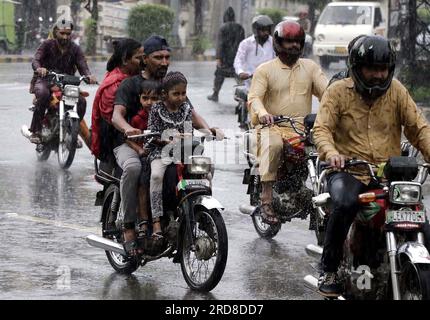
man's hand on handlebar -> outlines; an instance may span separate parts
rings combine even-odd
[[[239,77],[241,80],[246,80],[252,77],[253,76],[247,73],[241,73],[240,72]]]
[[[218,141],[222,141],[225,137],[224,132],[220,129],[216,127],[212,127],[214,128],[210,128],[210,130],[212,134],[216,139]]]
[[[127,137],[136,135],[140,135],[142,132],[141,130],[131,127],[129,128],[128,128],[124,131],[124,135]]]
[[[344,155],[343,155],[337,154],[339,155],[334,155],[327,159],[331,166],[335,168],[342,169],[345,167],[345,162],[350,159],[350,158]]]
[[[259,120],[261,124],[268,125],[274,124],[274,116],[270,114],[266,114],[266,115],[259,117]]]
[[[89,74],[88,79],[89,84],[98,84],[98,82],[95,75],[90,75]]]
[[[40,67],[41,68],[37,68],[36,71],[36,72],[39,76],[44,77],[48,74],[48,70],[46,68]]]

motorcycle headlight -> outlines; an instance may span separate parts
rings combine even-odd
[[[421,202],[421,185],[418,183],[412,183],[414,182],[408,183],[403,182],[397,183],[398,182],[393,182],[390,187],[389,195],[391,203],[406,204],[417,204]]]
[[[79,87],[74,86],[70,86],[66,85],[64,91],[64,95],[68,97],[77,98],[79,98]]]
[[[194,174],[206,174],[210,173],[211,169],[211,158],[207,157],[197,156],[191,156],[190,158],[190,162],[188,165],[188,169],[189,173]]]

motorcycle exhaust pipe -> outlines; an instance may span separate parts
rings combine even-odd
[[[242,213],[248,215],[250,215],[255,211],[256,207],[249,205],[240,205],[239,210]]]
[[[126,256],[126,253],[122,245],[118,243],[100,236],[94,235],[90,235],[86,237],[87,242],[92,246],[95,247],[100,248],[106,251],[110,251],[121,254],[125,256]]]
[[[315,258],[319,260],[321,259],[323,251],[323,248],[319,246],[311,244],[310,244],[306,246],[305,250],[309,257]]]

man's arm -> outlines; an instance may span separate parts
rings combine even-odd
[[[404,127],[404,133],[409,142],[422,153],[426,162],[430,162],[430,127],[426,119],[421,110],[419,110],[406,88],[403,87],[399,92],[400,98],[399,104],[398,106],[400,110],[401,122]]]
[[[76,64],[79,72],[82,76],[86,76],[90,75],[90,71],[85,57],[80,47],[76,45]]]
[[[265,95],[268,89],[269,84],[268,83],[268,76],[265,71],[259,66],[254,74],[248,96],[248,100],[252,110],[256,113],[259,118],[261,118],[269,114],[265,108],[263,101]]]
[[[320,102],[325,91],[328,85],[328,80],[326,76],[322,70],[320,66],[315,63],[314,64],[314,69],[312,73],[313,77],[312,78],[313,83],[312,84],[312,94],[317,97]]]
[[[141,134],[141,130],[134,128],[125,120],[126,112],[127,111],[125,106],[119,105],[115,105],[114,108],[112,119],[112,125],[119,131],[125,134],[126,136],[135,135]]]
[[[313,130],[313,138],[319,155],[322,160],[327,160],[334,156],[339,154],[335,146],[333,135],[340,117],[339,118],[339,113],[338,106],[335,100],[337,94],[334,94],[333,90],[327,90],[323,96],[322,99]]]
[[[245,67],[246,65],[246,45],[245,41],[242,41],[239,46],[235,57],[234,64],[235,71],[237,75],[239,75],[243,73],[246,73]]]

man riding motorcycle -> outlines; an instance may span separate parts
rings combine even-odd
[[[259,140],[257,153],[262,184],[261,203],[261,209],[263,221],[268,224],[275,224],[279,222],[272,207],[273,185],[277,178],[277,171],[280,164],[284,143],[283,139],[291,138],[297,135],[291,127],[279,125],[272,125],[274,121],[274,116],[286,115],[292,117],[303,117],[311,112],[312,102],[312,95],[317,96],[320,100],[327,85],[327,79],[319,66],[311,60],[299,58],[304,47],[305,33],[303,29],[298,23],[291,21],[282,21],[276,27],[274,33],[274,48],[278,57],[258,67],[254,75],[248,97],[251,111],[251,121],[253,125],[263,124],[269,126],[264,128],[257,126]]]
[[[83,53],[79,46],[71,41],[71,37],[74,27],[72,21],[61,19],[55,23],[53,30],[54,39],[50,39],[43,42],[37,50],[32,63],[32,67],[36,74],[33,77],[30,89],[30,93],[34,93],[37,99],[30,129],[32,133],[30,137],[30,141],[37,144],[41,143],[40,132],[42,128],[42,121],[51,98],[51,94],[48,80],[45,77],[49,71],[53,71],[57,73],[72,75],[78,70],[82,76],[89,76],[91,85],[97,83],[96,78],[91,75]],[[81,121],[85,115],[86,107],[86,99],[80,96],[77,109]]]
[[[126,144],[124,136],[138,135],[142,133],[141,130],[132,127],[130,123],[132,117],[137,114],[141,106],[139,99],[139,95],[141,88],[141,83],[146,80],[154,80],[160,82],[166,76],[168,68],[170,64],[170,48],[166,40],[159,36],[152,36],[143,43],[144,51],[144,61],[145,68],[141,74],[126,79],[122,81],[117,91],[114,104],[112,123],[117,130],[113,144],[116,161],[123,171],[121,178],[120,187],[121,204],[124,212],[124,241],[130,244],[128,247],[132,250],[137,249],[135,229],[136,213],[138,201],[137,194],[139,179],[142,168],[141,162],[139,154]],[[206,122],[193,110],[191,114],[200,127],[207,127]],[[210,129],[215,136],[217,134],[217,130],[214,128]]]
[[[272,32],[273,22],[271,18],[265,15],[260,15],[253,18],[252,25],[253,35],[245,39],[240,43],[234,62],[235,71],[241,80],[245,81],[245,85],[248,89],[250,85],[250,81],[246,81],[251,77],[259,65],[276,57],[273,48],[273,39],[271,35]]]
[[[328,87],[323,97],[314,127],[314,139],[320,158],[327,161],[335,168],[344,168],[346,159],[353,158],[377,164],[385,163],[391,156],[400,156],[402,125],[406,138],[421,151],[426,161],[430,161],[430,127],[410,96],[406,88],[398,81],[393,78],[395,66],[395,53],[388,40],[379,36],[365,36],[358,39],[352,48],[348,64],[351,77],[334,82]],[[327,186],[333,203],[328,221],[321,264],[323,271],[319,283],[319,293],[329,297],[335,297],[342,293],[337,273],[343,252],[342,248],[350,227],[359,209],[358,195],[373,187],[371,179],[366,176],[334,171],[327,178]],[[424,228],[426,248],[430,248],[428,223]]]

